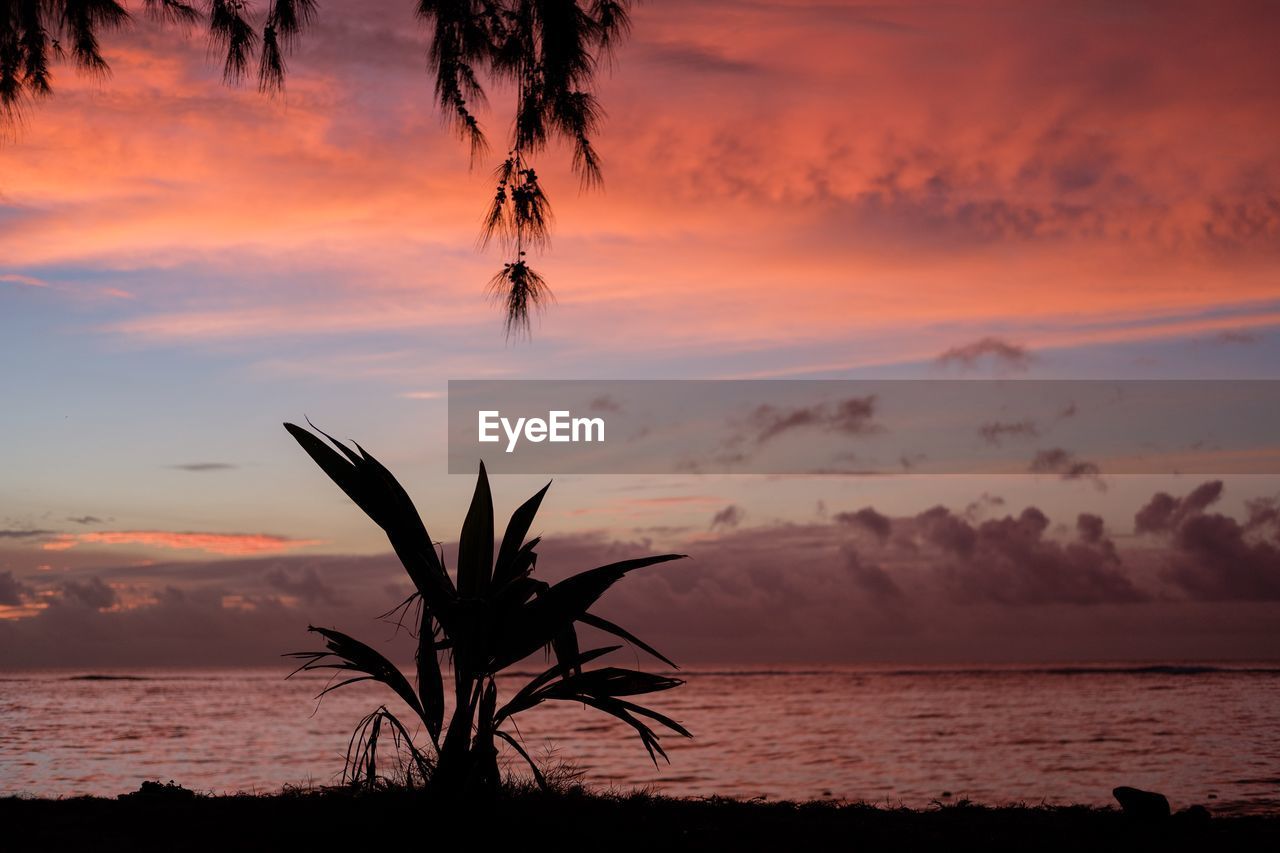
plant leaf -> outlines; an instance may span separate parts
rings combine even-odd
[[[423,710],[423,719],[432,741],[438,748],[443,725],[444,703],[443,680],[436,652],[434,632],[434,621],[424,605],[419,631],[417,658],[418,691]]]
[[[539,697],[539,690],[558,676],[561,671],[560,663],[553,665],[527,683],[496,715],[495,726],[508,717],[539,704],[543,700]],[[619,649],[621,646],[616,645],[589,650],[578,655],[577,664],[580,666]]]
[[[630,571],[685,557],[679,554],[666,554],[624,561],[582,572],[552,586],[498,625],[494,640],[492,670],[504,668],[552,642],[567,626],[580,619],[583,613],[614,583]]]
[[[469,510],[463,524],[458,546],[457,573],[459,594],[464,597],[481,597],[489,590],[493,560],[493,535],[494,531],[492,498],[485,468],[481,461],[476,487]]]
[[[573,673],[581,674],[579,647],[577,635],[572,622],[564,630],[553,639],[552,646],[562,673],[566,677]]]
[[[535,537],[524,544],[516,553],[508,571],[512,576],[502,584],[497,583],[495,575],[494,592],[494,600],[497,607],[517,607],[525,603],[535,594],[549,588],[548,584],[530,577],[536,566],[537,558],[536,547],[540,542],[540,537]]]
[[[539,787],[545,790],[549,787],[544,777],[524,748],[509,733],[499,730],[494,732],[496,736],[501,738],[514,748],[520,756],[522,756],[529,766]]]
[[[542,501],[551,484],[549,483],[518,508],[511,516],[500,547],[494,569],[494,587],[499,588],[522,574],[517,556],[522,551],[522,546]]]
[[[578,621],[621,638],[645,651],[675,669],[679,669],[678,665],[652,647],[621,627],[603,618],[590,613],[584,613]]]
[[[683,684],[681,680],[642,671],[615,667],[605,667],[579,673],[548,685],[540,694],[546,698],[565,699],[576,699],[583,695],[589,695],[597,698],[644,694],[672,689]]]
[[[353,465],[309,431],[290,423],[285,422],[284,427],[295,439],[316,463],[345,494],[376,522],[381,523],[377,515],[377,509],[370,501],[361,478]]]
[[[376,680],[390,687],[425,723],[426,719],[422,704],[404,675],[380,653],[360,641],[335,630],[308,626],[308,631],[320,634],[326,641],[327,651],[291,653],[287,656],[305,661],[294,673],[322,669],[344,670],[358,672],[364,675],[327,688],[323,693],[352,682],[369,679]]]
[[[661,755],[669,764],[669,759],[665,751],[660,745],[658,735],[646,724],[632,715],[620,700],[606,698],[582,697],[582,702],[607,713],[626,723],[635,729],[655,766],[657,766],[657,755]]]
[[[687,738],[691,739],[693,735],[684,727],[674,720],[652,709],[624,700],[618,699],[618,703],[632,712],[649,717]]]
[[[377,524],[383,529],[410,578],[435,617],[446,627],[451,622],[454,590],[417,511],[408,495],[386,468],[362,448],[359,455],[318,429],[333,444],[332,448],[310,431],[286,422],[286,429],[333,482]]]

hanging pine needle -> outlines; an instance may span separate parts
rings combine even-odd
[[[572,166],[584,189],[598,187],[602,180],[601,162],[592,142],[604,114],[592,90],[600,63],[611,64],[614,49],[629,31],[629,0],[416,0],[417,14],[430,31],[428,62],[435,79],[435,99],[446,120],[468,146],[474,165],[488,152],[488,142],[475,111],[486,104],[485,82],[511,85],[517,93],[506,157],[497,171],[495,195],[483,219],[479,244],[499,243],[510,260],[489,286],[502,289],[508,336],[530,333],[530,313],[550,299],[546,283],[526,265],[526,253],[547,248],[551,224],[551,210],[532,160],[557,138],[573,147]],[[25,104],[52,93],[51,63],[67,53],[82,72],[104,77],[111,70],[100,49],[99,36],[129,23],[129,11],[116,0],[0,0],[0,123],[14,123]],[[317,15],[317,0],[143,0],[149,15],[160,22],[183,25],[206,23],[211,46],[221,57],[224,79],[230,84],[244,81],[257,54],[257,88],[268,94],[284,90],[288,58],[301,34]]]
[[[544,280],[529,268],[525,257],[530,250],[544,251],[549,241],[552,211],[531,161],[554,139],[563,139],[573,146],[572,166],[585,190],[602,184],[601,161],[591,141],[604,115],[591,89],[597,68],[629,30],[629,1],[607,0],[583,3],[572,0],[503,0],[464,3],[421,0],[418,13],[433,29],[430,57],[437,81],[436,94],[439,105],[476,156],[484,151],[487,141],[466,100],[480,101],[484,94],[477,71],[516,88],[516,100],[507,156],[495,172],[496,192],[482,220],[479,242],[482,248],[498,242],[511,259],[489,284],[505,308],[507,336],[528,335],[532,310],[543,306],[551,293]]]

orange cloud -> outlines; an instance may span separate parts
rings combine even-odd
[[[0,620],[14,620],[32,617],[38,615],[49,606],[46,602],[28,602],[17,605],[0,605]]]
[[[283,553],[314,545],[323,544],[323,540],[299,539],[267,534],[232,534],[156,531],[97,531],[84,533],[62,534],[42,545],[43,550],[57,551],[66,550],[82,544],[99,544],[108,545],[131,544],[164,549],[185,550],[196,550],[224,556],[239,556]]]
[[[36,277],[18,274],[0,274],[0,282],[16,284],[32,287],[47,287],[48,283]]]
[[[1280,173],[1271,142],[1280,134],[1280,60],[1269,37],[1280,23],[1276,5],[1246,1],[1223,7],[1195,3],[1150,11],[1039,3],[864,7],[794,3],[645,4],[636,11],[635,37],[600,93],[610,115],[600,140],[609,192],[577,196],[560,151],[538,162],[557,214],[555,254],[539,260],[560,302],[542,330],[585,352],[760,347],[858,338],[858,360],[901,360],[932,325],[1034,325],[1031,346],[1092,340],[1080,321],[1102,324],[1138,315],[1189,314],[1280,299]],[[101,328],[134,341],[219,346],[232,339],[276,340],[284,335],[331,336],[496,325],[480,288],[499,260],[470,252],[490,183],[438,122],[425,98],[421,34],[387,11],[360,10],[360,26],[335,2],[292,62],[288,97],[275,100],[221,86],[201,43],[147,25],[108,43],[115,77],[104,85],[60,71],[56,96],[34,109],[18,141],[0,150],[4,197],[15,212],[0,232],[0,254],[12,265],[166,270],[191,264],[213,272],[200,282],[174,279],[153,295],[136,288],[136,310],[114,314]],[[867,353],[874,332],[891,333],[891,352]],[[1107,340],[1143,338],[1142,329],[1112,328]],[[504,116],[485,117],[500,136]]]

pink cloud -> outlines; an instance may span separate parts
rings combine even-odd
[[[28,275],[12,274],[0,274],[0,282],[16,284],[33,287],[48,287],[48,283],[40,279]]]
[[[786,3],[752,4],[647,4],[637,9],[635,36],[600,92],[611,116],[599,141],[608,193],[578,196],[560,151],[538,163],[557,215],[555,252],[539,261],[560,301],[540,332],[586,350],[788,345],[936,325],[1033,324],[1049,343],[1139,338],[1152,332],[1124,326],[1097,333],[1079,325],[1253,304],[1280,297],[1273,268],[1280,246],[1280,175],[1271,148],[1280,126],[1277,56],[1267,37],[1277,26],[1275,5],[1245,2],[1220,10],[1203,3],[1125,14],[1099,4],[1064,12],[1046,3],[866,9]],[[146,25],[108,45],[116,76],[103,85],[60,72],[58,95],[34,111],[18,142],[0,149],[5,196],[19,213],[0,234],[0,252],[10,263],[166,268],[193,263],[225,271],[225,281],[175,284],[105,328],[142,342],[216,344],[228,340],[420,330],[490,323],[494,315],[480,292],[497,259],[470,252],[489,186],[427,105],[422,35],[400,11],[361,11],[359,26],[335,3],[294,58],[288,95],[275,100],[221,86],[200,42]],[[892,333],[890,360],[919,345],[915,336]],[[497,111],[483,117],[496,133],[505,119]]]
[[[131,544],[163,549],[184,550],[196,550],[224,556],[239,556],[283,553],[323,543],[321,539],[297,539],[269,534],[209,533],[159,531],[96,531],[83,533],[61,534],[41,545],[44,550],[63,551],[84,544],[110,545]]]

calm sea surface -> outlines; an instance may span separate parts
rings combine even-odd
[[[1108,803],[1110,788],[1123,783],[1166,792],[1175,808],[1199,801],[1220,811],[1280,811],[1280,664],[1249,666],[1135,666],[968,669],[876,668],[730,668],[685,670],[688,686],[656,697],[652,704],[690,727],[696,738],[663,737],[672,761],[655,770],[631,730],[598,712],[572,705],[542,706],[518,717],[526,745],[536,757],[546,756],[554,738],[556,757],[573,760],[595,787],[651,786],[673,794],[805,799],[832,798],[918,806],[964,798],[985,803]],[[0,794],[112,795],[136,789],[142,779],[175,780],[192,789],[220,792],[277,790],[286,784],[321,785],[336,783],[352,725],[386,698],[376,685],[356,685],[314,701],[324,679],[282,680],[284,669],[111,672],[136,679],[87,680],[69,672],[0,673]],[[518,679],[499,683],[506,696],[523,682]]]

